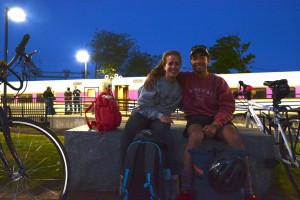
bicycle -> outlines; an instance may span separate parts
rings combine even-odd
[[[234,96],[241,101],[238,105],[246,109],[246,113],[239,113],[234,116],[232,122],[235,124],[242,123],[242,125],[248,128],[254,128],[265,134],[273,135],[275,140],[274,151],[276,160],[272,165],[276,164],[278,159],[283,165],[286,171],[290,181],[299,197],[300,195],[300,168],[299,164],[300,158],[300,137],[299,132],[300,128],[299,124],[300,118],[300,109],[292,109],[290,106],[280,105],[282,99],[288,96],[290,89],[286,79],[280,79],[282,80],[270,81],[265,81],[263,84],[272,90],[272,101],[273,105],[271,106],[256,102],[252,100],[252,86],[246,85],[243,81],[239,81],[238,92]]]
[[[70,168],[67,154],[61,141],[50,129],[30,119],[22,117],[13,117],[9,105],[6,109],[0,106],[0,125],[2,134],[0,138],[0,199],[58,199],[62,200],[66,199],[70,178]],[[25,51],[25,47],[30,37],[27,33],[15,50],[15,57],[8,63],[1,62],[0,81],[18,92],[23,88],[23,82],[18,73],[11,68],[18,58],[20,62],[24,61],[29,56]],[[7,80],[7,77],[13,75],[19,80],[20,86],[10,84]]]

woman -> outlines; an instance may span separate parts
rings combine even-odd
[[[139,95],[137,103],[137,107],[133,109],[132,113],[125,126],[125,131],[122,148],[123,154],[123,160],[124,160],[128,146],[133,140],[137,133],[142,130],[147,129],[152,130],[154,136],[158,138],[165,143],[167,155],[167,167],[171,169],[172,175],[177,175],[178,173],[176,165],[174,142],[173,138],[170,133],[170,127],[173,122],[170,115],[175,111],[182,97],[180,86],[177,81],[177,77],[181,68],[182,60],[180,52],[172,50],[169,50],[164,53],[161,61],[155,68],[151,70],[151,74],[157,78],[153,89],[147,90],[142,87],[139,90]]]

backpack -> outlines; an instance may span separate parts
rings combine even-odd
[[[164,164],[163,159],[163,154],[164,152],[161,147],[161,144],[157,141],[150,135],[152,134],[150,130],[142,130],[136,137],[133,142],[129,145],[124,162],[123,175],[123,179],[121,185],[121,192],[120,190],[121,199],[126,200],[150,200],[157,200],[162,199],[163,191],[163,168]]]
[[[88,126],[90,129],[95,128],[98,132],[101,131],[107,131],[112,130],[120,126],[122,117],[120,111],[119,111],[117,103],[112,94],[112,93],[105,92],[101,92],[93,103],[85,110],[85,114],[86,122]],[[90,122],[87,116],[87,112],[94,107],[95,119],[96,120]]]

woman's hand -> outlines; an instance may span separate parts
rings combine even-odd
[[[162,116],[159,118],[162,123],[170,123],[174,124],[174,123],[170,116],[162,115],[164,116]]]

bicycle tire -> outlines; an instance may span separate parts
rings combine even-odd
[[[239,126],[246,127],[246,113],[239,113],[234,115],[232,120],[231,121],[235,126]],[[257,125],[255,121],[251,115],[250,120],[248,126],[248,128],[256,129],[255,130],[260,132],[260,130]],[[269,133],[270,135],[269,127],[268,129],[266,125],[264,125],[264,129],[268,135]],[[260,120],[261,119],[263,118],[259,116]]]
[[[292,150],[293,156],[291,159],[288,153],[283,139],[281,135],[280,134],[279,143],[280,153],[282,158],[291,161],[298,160],[299,163],[300,159],[300,143],[299,138],[300,140],[299,130],[299,126],[300,118],[299,116],[295,116],[286,121],[285,126],[283,127],[286,134],[287,140],[289,141],[289,145]],[[291,183],[299,197],[300,197],[300,167],[297,167],[292,165],[285,162],[282,162],[283,165],[285,169],[289,179]],[[297,148],[293,148],[293,146],[295,147]]]
[[[17,153],[29,175],[17,177],[18,173],[19,167],[13,158],[2,135],[0,137],[3,150],[11,166],[13,166],[13,173],[11,173],[3,166],[0,160],[0,199],[37,199],[41,200],[46,199],[57,199],[62,200],[66,199],[68,190],[70,171],[68,157],[63,145],[59,138],[49,129],[29,119],[18,117],[13,117],[10,121],[10,130],[13,143]],[[14,179],[11,177],[16,176]]]

